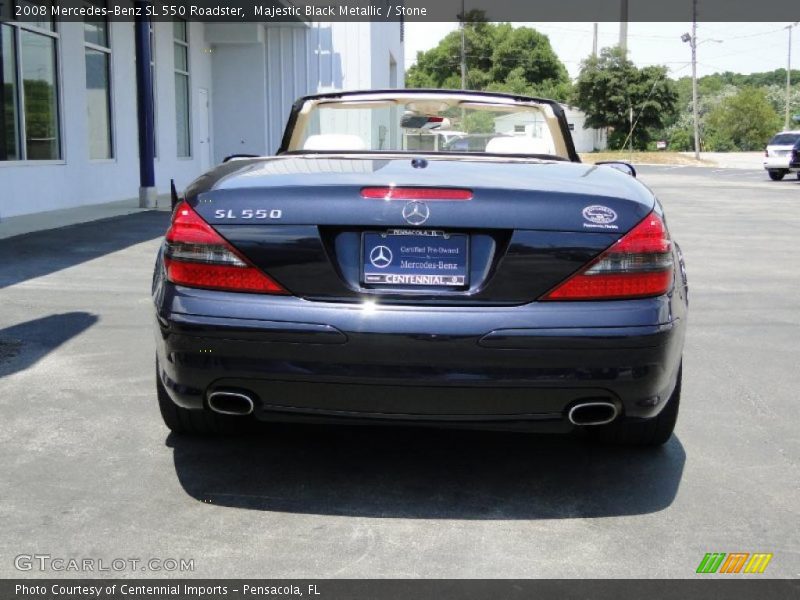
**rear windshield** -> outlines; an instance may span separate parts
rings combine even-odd
[[[800,133],[787,133],[785,134],[778,134],[770,141],[769,145],[793,145],[800,140]]]

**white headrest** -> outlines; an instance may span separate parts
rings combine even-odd
[[[504,154],[518,154],[522,155],[541,154],[553,154],[553,150],[548,142],[540,138],[536,138],[524,136],[506,136],[493,138],[487,143],[485,153]]]
[[[364,142],[359,136],[351,134],[318,134],[309,136],[304,142],[303,149],[307,150],[326,151],[334,151],[338,150],[349,151],[365,150],[366,146]]]

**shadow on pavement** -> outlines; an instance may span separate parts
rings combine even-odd
[[[515,433],[462,431],[450,429],[265,425],[260,436],[193,438],[170,434],[166,444],[173,448],[176,473],[185,491],[198,501],[237,508],[296,513],[396,518],[509,519],[551,519],[645,514],[661,510],[671,505],[679,486],[685,461],[684,448],[675,436],[660,450],[596,446],[570,436],[538,436]]]
[[[22,323],[0,330],[0,378],[27,369],[48,354],[94,325],[100,319],[95,315],[85,312],[70,312],[68,313],[56,314]]]
[[[0,240],[0,255],[4,259],[0,265],[0,289],[31,279],[49,274],[149,240],[163,236],[169,223],[170,214],[162,211],[147,211],[49,230],[36,232]]]

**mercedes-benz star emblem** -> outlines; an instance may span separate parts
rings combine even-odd
[[[382,245],[374,247],[370,253],[369,257],[372,264],[374,267],[382,269],[388,267],[392,261],[393,255],[391,251],[388,247]]]
[[[421,225],[427,221],[430,215],[430,211],[428,207],[424,202],[413,201],[406,204],[403,209],[402,214],[405,220],[412,225]]]

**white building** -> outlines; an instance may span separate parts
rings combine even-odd
[[[562,104],[577,153],[583,153],[607,149],[607,136],[605,130],[590,128],[585,130],[586,115],[576,108]],[[543,118],[536,113],[528,111],[501,116],[495,119],[495,132],[513,135],[519,135],[536,138],[541,138],[549,132],[544,125]]]
[[[226,156],[234,153],[271,154],[276,150],[292,103],[302,95],[335,90],[402,87],[404,58],[401,23],[393,22],[292,23],[288,24],[238,23],[158,22],[151,25],[152,68],[154,93],[156,189],[161,193],[168,192],[171,177],[180,188]],[[113,22],[38,24],[13,22],[0,24],[0,162],[0,218],[138,197],[139,163],[134,23]]]
[[[607,133],[606,129],[585,128],[586,116],[583,112],[576,108],[566,105],[562,105],[566,116],[573,139],[574,144],[577,152],[582,153],[605,150],[607,147]]]

